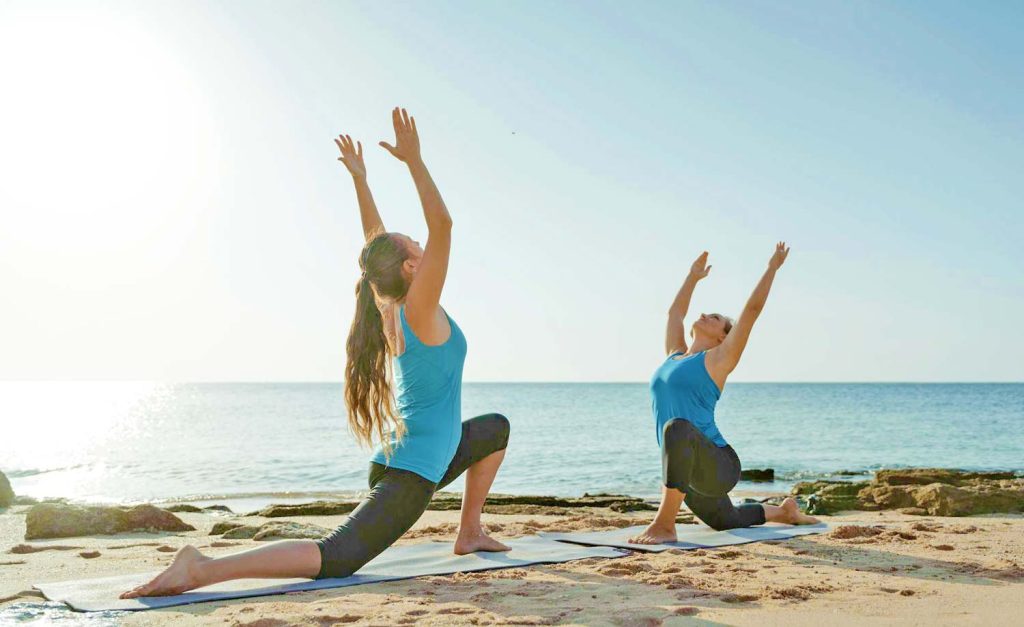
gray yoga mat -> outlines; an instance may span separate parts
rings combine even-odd
[[[536,536],[529,536],[507,541],[511,551],[499,553],[475,553],[461,556],[453,555],[453,543],[431,542],[390,547],[351,577],[319,580],[299,579],[246,579],[220,583],[177,596],[118,599],[120,593],[148,580],[157,573],[140,573],[102,578],[41,584],[35,586],[47,599],[64,602],[77,611],[138,610],[168,607],[210,601],[241,598],[334,588],[417,577],[523,566],[542,563],[557,563],[593,557],[610,558],[621,557],[624,553],[611,548],[600,546],[579,546]]]
[[[542,532],[537,534],[545,538],[589,546],[600,546],[622,548],[638,551],[659,552],[674,548],[683,549],[711,548],[770,540],[781,540],[799,536],[826,532],[829,528],[825,522],[813,525],[797,526],[771,524],[723,531],[716,531],[704,525],[676,525],[678,541],[674,543],[654,545],[642,545],[628,543],[627,538],[640,533],[647,527],[643,525],[606,531],[570,533]]]

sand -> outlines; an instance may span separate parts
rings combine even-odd
[[[837,529],[830,534],[707,550],[637,553],[615,560],[592,559],[562,564],[390,582],[292,595],[210,603],[117,615],[125,625],[227,625],[253,627],[350,625],[555,624],[601,625],[768,624],[1022,624],[1024,611],[1024,517],[1010,515],[958,518],[908,516],[895,513],[850,512],[822,519],[836,525],[854,523],[884,526],[872,531]],[[30,591],[32,583],[154,570],[168,563],[177,548],[191,542],[210,555],[221,555],[259,544],[248,540],[223,541],[205,534],[216,521],[230,519],[214,514],[179,514],[199,531],[183,534],[126,534],[25,542],[23,507],[0,514],[0,616],[14,604],[43,602]],[[646,523],[650,513],[620,514],[605,510],[578,511],[565,516],[517,515],[484,515],[484,522],[497,537],[512,537],[540,530],[596,529]],[[428,512],[401,542],[452,538],[459,512]],[[345,516],[311,516],[292,519],[331,528]],[[53,550],[11,553],[12,548],[24,544]]]

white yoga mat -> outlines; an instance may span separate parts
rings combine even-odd
[[[593,557],[612,558],[623,556],[623,552],[603,546],[581,546],[534,536],[506,541],[511,551],[498,553],[475,553],[461,556],[453,555],[453,543],[431,542],[391,547],[363,567],[357,574],[344,578],[314,580],[304,579],[247,579],[220,583],[177,596],[118,599],[119,594],[151,578],[155,572],[34,585],[47,599],[64,602],[77,611],[138,610],[168,607],[209,601],[262,596],[341,587],[424,576],[524,566],[541,563],[557,563]]]
[[[537,534],[545,538],[583,545],[621,548],[638,551],[659,552],[674,548],[685,549],[710,548],[770,540],[781,540],[799,536],[826,532],[830,529],[825,522],[813,525],[796,526],[769,524],[759,526],[721,531],[716,531],[705,525],[676,525],[678,541],[674,543],[651,545],[631,544],[626,539],[642,532],[647,527],[643,525],[606,531],[570,533],[542,532]]]

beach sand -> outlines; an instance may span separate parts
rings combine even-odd
[[[842,532],[709,550],[669,551],[659,554],[636,553],[615,560],[593,559],[562,564],[423,578],[290,595],[209,603],[119,615],[125,625],[231,625],[251,627],[351,625],[554,624],[623,625],[724,624],[732,625],[797,624],[1022,624],[1024,620],[1024,517],[1009,514],[955,519],[893,513],[849,512],[821,518],[835,526],[848,523],[885,525],[879,535],[848,537]],[[266,521],[210,514],[178,514],[198,531],[179,534],[125,534],[25,542],[24,508],[17,507],[0,514],[0,613],[18,603],[42,603],[31,587],[34,583],[147,571],[167,565],[176,549],[190,542],[214,557],[260,544],[250,540],[225,541],[207,534],[214,522],[226,520]],[[512,537],[540,530],[578,530],[626,526],[648,522],[651,512],[619,513],[593,508],[563,515],[484,515],[484,522],[496,537]],[[401,542],[452,539],[458,518],[456,511],[428,511]],[[344,516],[300,516],[289,519],[331,528],[343,520]],[[73,547],[27,553],[9,552],[21,543],[41,548]]]

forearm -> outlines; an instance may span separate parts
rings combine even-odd
[[[420,159],[407,163],[421,202],[429,231],[440,228],[451,228],[452,220],[444,202],[424,162]]]
[[[371,192],[365,177],[353,177],[359,208],[361,221],[364,235],[367,240],[385,231],[382,220],[376,206]]]
[[[685,317],[689,307],[694,289],[698,280],[689,274],[678,291],[669,309],[669,315],[676,318],[680,318]]]
[[[769,266],[753,291],[747,302],[745,309],[746,310],[755,314],[759,313],[763,308],[767,300],[777,270]]]

